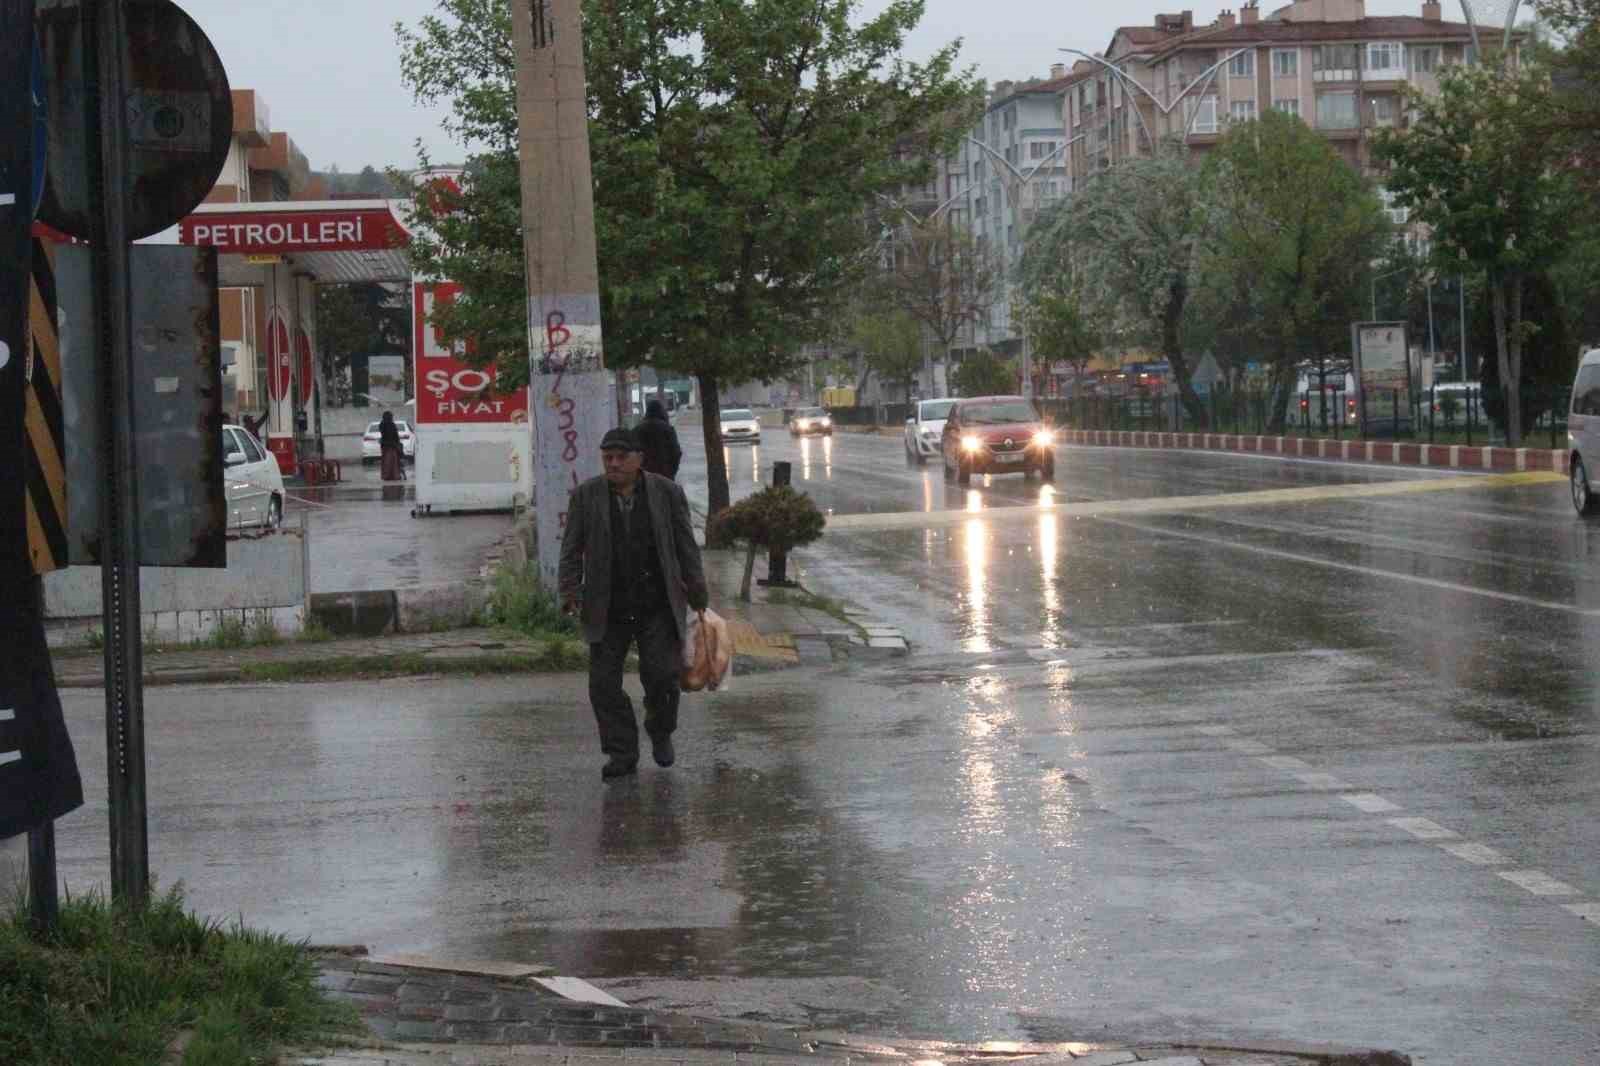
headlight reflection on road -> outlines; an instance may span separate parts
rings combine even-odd
[[[752,481],[757,484],[761,484],[760,445],[754,445],[751,450],[751,459]]]
[[[975,489],[969,489],[966,495],[966,503],[965,510],[971,513],[977,513],[983,511],[983,498],[981,492]]]
[[[967,571],[967,617],[964,625],[967,635],[963,643],[964,650],[973,653],[985,653],[993,650],[989,637],[990,623],[987,598],[986,577],[988,545],[986,523],[980,519],[969,519],[965,524],[965,552]]]
[[[831,480],[833,472],[832,467],[832,455],[833,441],[831,436],[823,437],[822,446],[822,453],[824,468],[824,476],[826,480]]]
[[[1043,611],[1042,615],[1041,646],[1048,648],[1060,647],[1060,621],[1061,601],[1057,580],[1059,541],[1059,517],[1052,513],[1040,515],[1038,533],[1038,550],[1040,567]]]
[[[930,474],[924,473],[922,477],[923,501],[923,508],[925,513],[930,513],[934,510],[933,487]]]
[[[801,475],[803,480],[809,481],[811,477],[811,439],[807,437],[800,437],[801,462],[802,468]]]

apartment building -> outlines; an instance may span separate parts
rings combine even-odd
[[[1444,20],[1439,0],[1424,0],[1417,16],[1367,16],[1364,0],[1300,0],[1263,16],[1255,2],[1224,12],[1209,26],[1194,28],[1191,12],[1156,17],[1155,26],[1118,29],[1101,61],[1079,61],[1064,100],[1065,129],[1073,145],[1069,166],[1074,179],[1080,180],[1125,158],[1150,153],[1153,140],[1177,139],[1200,153],[1218,141],[1230,123],[1249,121],[1269,109],[1295,114],[1322,134],[1350,165],[1366,173],[1372,172],[1371,130],[1403,121],[1403,89],[1435,90],[1441,68],[1473,59],[1468,24]]]

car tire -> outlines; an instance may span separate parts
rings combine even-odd
[[[270,499],[264,523],[264,527],[269,530],[275,530],[281,527],[283,516],[283,505],[281,497],[274,495]]]
[[[1574,455],[1571,463],[1570,484],[1572,498],[1575,509],[1580,516],[1592,517],[1600,513],[1600,499],[1590,489],[1587,478],[1587,472],[1581,457]]]

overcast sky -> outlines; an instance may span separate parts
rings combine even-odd
[[[287,132],[320,171],[335,163],[343,170],[416,164],[415,142],[423,140],[435,162],[454,161],[464,154],[439,131],[440,113],[416,106],[401,85],[393,27],[396,20],[411,24],[437,8],[436,0],[275,0],[271,3],[241,3],[237,0],[179,0],[211,38],[223,59],[233,88],[255,88],[267,104],[273,129]],[[919,60],[955,38],[963,38],[962,61],[988,80],[1047,75],[1051,63],[1064,60],[1058,47],[1103,51],[1117,25],[1150,24],[1156,12],[1193,8],[1197,22],[1209,22],[1223,6],[1237,10],[1238,0],[1155,2],[1148,0],[926,0],[926,18],[908,42],[907,56]],[[1368,14],[1420,14],[1421,0],[1368,0]],[[863,11],[880,11],[884,0],[863,0]],[[1447,1],[1446,18],[1460,19],[1459,4]]]

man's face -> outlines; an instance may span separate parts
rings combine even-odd
[[[619,488],[628,485],[636,479],[642,463],[642,453],[618,449],[605,449],[601,454],[606,478],[611,485]]]

